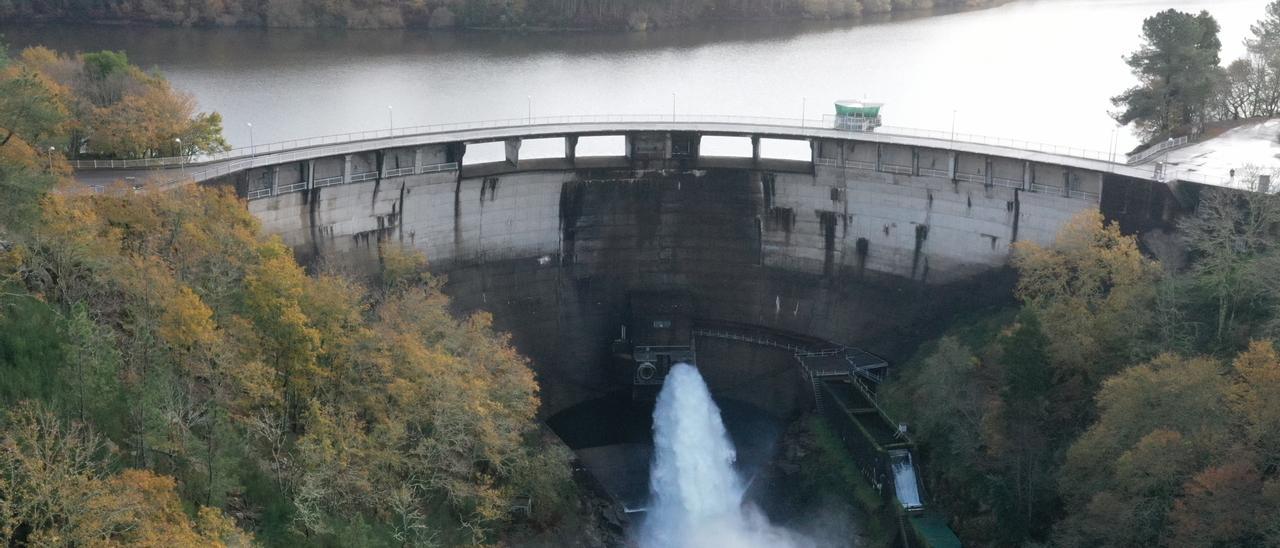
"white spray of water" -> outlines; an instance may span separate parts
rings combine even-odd
[[[651,499],[640,536],[641,548],[763,548],[812,547],[813,543],[783,529],[772,526],[757,509],[743,507],[742,500],[745,488],[734,468],[736,453],[723,424],[719,411],[697,369],[687,364],[677,364],[668,373],[658,397],[654,413],[654,456],[650,476]]]

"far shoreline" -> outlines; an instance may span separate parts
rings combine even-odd
[[[178,24],[150,19],[48,16],[0,18],[0,37],[3,27],[20,25],[211,30],[228,29],[255,30],[288,30],[295,31],[316,30],[339,31],[405,31],[438,34],[466,33],[526,35],[543,34],[638,34],[685,29],[709,29],[724,25],[779,23],[793,24],[797,23],[830,24],[834,26],[853,26],[896,22],[985,10],[1013,3],[1018,0],[988,0],[983,5],[975,6],[953,5],[906,9],[838,17],[811,17],[801,14],[788,14],[759,17],[742,17],[728,16],[648,23],[642,28],[631,28],[624,24],[606,23],[590,26],[522,25],[462,25],[434,26],[430,24],[377,25],[282,25],[256,24],[240,21],[224,24],[209,22]]]

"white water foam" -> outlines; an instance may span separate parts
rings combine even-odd
[[[814,546],[813,542],[787,530],[772,526],[758,510],[743,506],[744,484],[734,469],[736,452],[724,426],[719,411],[697,369],[687,364],[677,364],[667,374],[654,411],[654,454],[650,480],[651,498],[645,522],[641,527],[639,543],[642,548],[806,548]]]

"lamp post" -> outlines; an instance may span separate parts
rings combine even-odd
[[[806,123],[806,117],[807,97],[802,97],[802,102],[801,123],[801,127],[805,127]]]
[[[253,129],[253,123],[245,123],[249,131],[250,147],[251,159],[255,156],[254,146]]]
[[[531,95],[526,95],[527,103],[527,120],[528,124],[532,125],[532,102]]]
[[[676,93],[672,91],[672,121],[675,122],[676,118]]]
[[[180,160],[180,173],[185,173],[185,155],[182,149],[182,142],[180,138],[175,138],[174,141],[176,145],[176,149]]]
[[[393,113],[393,109],[392,105],[388,105],[387,108],[388,112],[389,128],[391,134],[393,135],[394,131]]]
[[[954,141],[955,139],[956,115],[958,111],[957,109],[953,109],[953,112],[951,128],[951,140]]]
[[[53,167],[52,165],[53,161],[53,157],[56,150],[56,147],[50,146],[48,150],[49,152],[48,159],[49,167],[49,171],[52,172]]]
[[[1115,161],[1115,156],[1117,144],[1117,137],[1118,133],[1119,125],[1116,125],[1113,129],[1111,133],[1111,137],[1109,143],[1109,161],[1114,164]]]

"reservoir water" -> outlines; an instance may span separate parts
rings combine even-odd
[[[221,112],[227,138],[238,148],[250,144],[249,122],[256,143],[362,130],[449,122],[575,114],[724,114],[816,118],[831,112],[834,99],[853,98],[885,101],[885,125],[952,131],[981,134],[1108,151],[1116,125],[1109,117],[1110,97],[1135,83],[1121,57],[1139,44],[1141,20],[1162,9],[1209,10],[1220,22],[1224,64],[1241,55],[1249,25],[1261,17],[1267,0],[1017,0],[997,8],[874,23],[834,22],[737,23],[639,33],[577,33],[515,34],[469,32],[201,29],[104,26],[0,26],[12,48],[40,43],[61,50],[124,49],[135,63],[163,71],[174,84],[195,94],[202,109]],[[1115,136],[1122,153],[1137,144],[1126,129]]]

